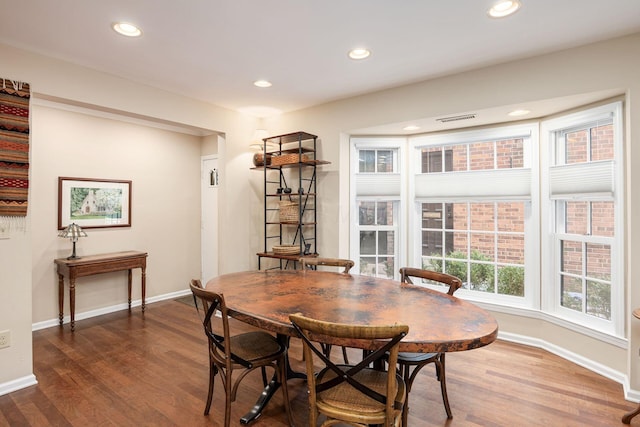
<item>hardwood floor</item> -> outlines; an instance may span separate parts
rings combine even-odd
[[[144,316],[138,308],[76,322],[76,333],[71,333],[67,325],[34,332],[34,370],[38,385],[0,397],[0,426],[221,426],[224,398],[220,380],[216,379],[212,413],[207,417],[203,413],[207,391],[207,356],[206,343],[199,319],[193,307],[177,301],[166,301],[148,305]],[[545,426],[622,426],[621,416],[637,406],[624,400],[622,386],[544,351],[523,346],[498,341],[485,348],[447,355],[447,385],[454,418],[447,421],[433,367],[426,367],[416,380],[410,398],[409,426]],[[232,417],[235,423],[253,404],[262,389],[259,371],[242,381],[237,402],[233,402]],[[307,426],[306,382],[295,379],[288,383],[292,407],[297,426]],[[276,393],[263,415],[252,425],[259,426],[287,426],[280,393]],[[292,340],[291,362],[294,369],[303,370],[300,340]],[[250,329],[246,325],[234,322],[235,330]],[[640,415],[631,424],[640,426]],[[334,351],[338,361],[341,352]]]

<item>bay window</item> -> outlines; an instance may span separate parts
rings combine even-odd
[[[353,137],[351,145],[351,213],[350,256],[356,263],[354,272],[398,279],[398,269],[405,266],[445,272],[459,277],[464,284],[457,296],[494,305],[538,311],[567,326],[617,337],[624,337],[623,210],[622,103],[614,103],[534,123],[403,137]],[[422,286],[438,286],[425,282]]]

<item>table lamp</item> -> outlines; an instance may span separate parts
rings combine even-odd
[[[71,260],[72,259],[77,259],[81,257],[76,256],[76,243],[80,237],[87,237],[86,231],[85,233],[80,226],[74,223],[71,223],[63,230],[57,236],[64,238],[69,238],[73,244],[73,248],[72,253],[67,259]]]

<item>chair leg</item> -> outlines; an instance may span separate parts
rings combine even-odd
[[[441,388],[441,392],[446,413],[447,413],[447,418],[450,419],[452,418],[452,414],[448,398],[446,387],[445,364],[445,354],[441,353],[439,357],[440,364],[436,364],[437,373]]]
[[[287,374],[286,357],[282,357],[277,363],[278,365],[277,367],[279,371],[279,380],[283,395],[283,400],[285,411],[287,415],[288,421],[290,426],[294,426],[294,423],[290,405],[287,383]]]
[[[411,388],[412,383],[410,377],[410,365],[399,365],[400,373],[405,383],[406,391],[405,401],[403,406],[402,413],[402,424],[401,422],[402,427],[408,427],[408,420],[409,398],[409,392]]]
[[[263,387],[266,387],[268,383],[266,372],[266,368],[263,366],[262,368],[261,366],[261,371],[263,383]]]
[[[328,358],[330,358],[330,356],[332,349],[332,344],[326,344],[322,343],[321,345],[324,355]]]
[[[206,404],[204,412],[204,415],[208,415],[210,411],[214,389],[215,374],[216,376],[217,372],[217,368],[214,364],[210,362],[210,367],[209,386],[208,395]]]
[[[348,356],[347,353],[347,349],[346,347],[342,347],[343,358],[345,363],[345,364],[349,364]]]
[[[225,414],[224,427],[230,427],[231,414],[232,392],[232,376],[231,371],[224,371],[226,377],[225,384]]]

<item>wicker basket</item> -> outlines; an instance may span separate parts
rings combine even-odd
[[[272,250],[274,254],[279,255],[299,255],[300,253],[300,247],[297,245],[274,245]]]
[[[305,154],[294,153],[292,154],[287,154],[276,156],[272,156],[271,161],[271,166],[275,166],[287,164],[293,164],[301,162],[305,162],[309,160],[309,156]]]
[[[279,201],[279,218],[281,222],[299,222],[299,206],[298,202],[288,201]]]

